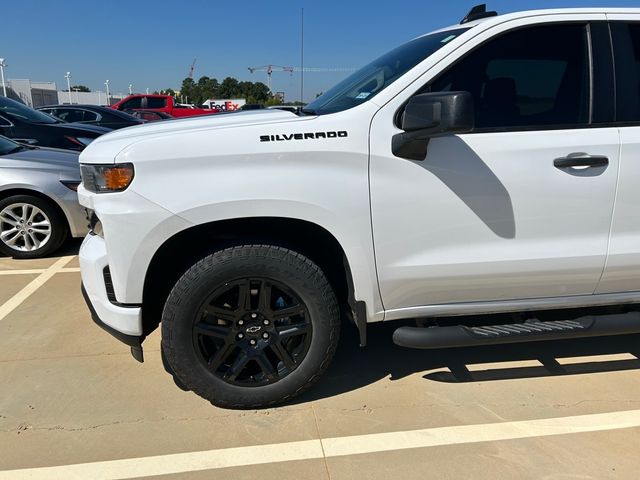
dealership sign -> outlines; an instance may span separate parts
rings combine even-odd
[[[242,106],[246,104],[246,99],[211,99],[204,102],[203,103],[204,108],[217,109],[223,111],[234,111],[238,109]]]

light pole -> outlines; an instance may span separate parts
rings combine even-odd
[[[129,95],[132,95],[132,89],[133,85],[131,84],[129,84]]]
[[[71,93],[70,80],[71,76],[70,72],[66,72],[65,78],[66,78],[68,86],[68,90],[69,102],[70,106],[72,103],[72,98]]]
[[[107,106],[110,106],[110,100],[109,85],[109,81],[108,78],[105,82],[106,90],[107,102]]]
[[[6,97],[7,95],[5,82],[4,75],[4,69],[7,65],[4,58],[0,58],[0,74],[2,82],[3,91],[3,95]]]

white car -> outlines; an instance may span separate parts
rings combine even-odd
[[[416,38],[367,65],[308,105],[299,115],[277,110],[253,111],[132,127],[97,139],[81,155],[83,183],[79,190],[80,202],[93,212],[93,231],[84,241],[80,254],[83,288],[95,321],[128,344],[137,359],[142,360],[141,341],[161,323],[163,358],[179,383],[221,407],[250,408],[284,402],[311,386],[329,365],[339,338],[341,317],[354,321],[363,344],[368,323],[415,318],[419,326],[396,329],[393,341],[408,348],[436,348],[640,332],[640,314],[624,306],[619,313],[578,318],[573,308],[640,303],[640,161],[640,9],[573,9],[524,12],[499,16],[478,6],[459,24]],[[524,315],[503,325],[490,317],[480,325],[456,316],[567,309],[565,319],[549,321]]]

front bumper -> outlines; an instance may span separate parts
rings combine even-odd
[[[91,302],[83,283],[81,287],[82,294],[91,314],[92,320],[101,328],[122,342],[131,347],[132,356],[141,363],[144,361],[142,345],[144,338],[143,336],[135,336],[124,334],[106,324],[101,320]]]
[[[105,283],[104,270],[108,265],[108,261],[105,242],[100,236],[90,234],[85,239],[81,247],[79,256],[82,281],[82,292],[95,323],[118,339],[131,347],[133,356],[138,360],[142,361],[142,349],[141,345],[144,338],[142,324],[141,306],[133,305],[123,305],[109,300]]]

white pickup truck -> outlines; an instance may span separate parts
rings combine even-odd
[[[365,345],[367,323],[417,318],[417,326],[401,326],[393,335],[397,345],[426,349],[640,332],[640,314],[633,309],[640,296],[640,9],[572,9],[524,12],[499,16],[479,5],[459,24],[413,39],[362,68],[296,114],[272,109],[135,126],[100,137],[82,152],[80,201],[89,211],[92,229],[80,251],[83,291],[96,323],[132,347],[133,356],[142,361],[142,340],[161,324],[163,360],[177,383],[222,407],[249,408],[283,403],[312,385],[329,365],[337,345],[342,318],[354,322]],[[528,313],[501,325],[486,315],[501,312],[539,312],[567,309],[563,320],[545,320]],[[614,313],[579,317],[572,308],[618,305]]]

